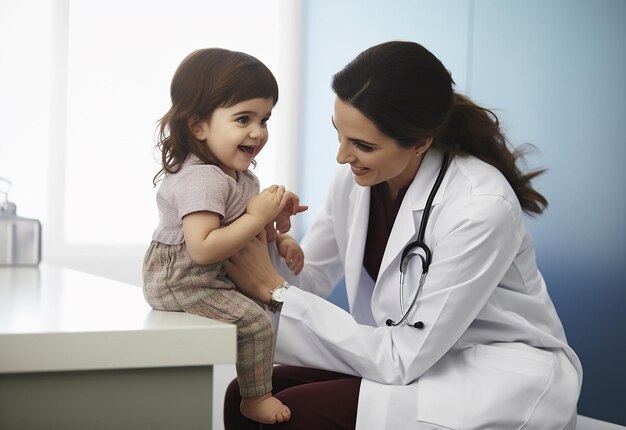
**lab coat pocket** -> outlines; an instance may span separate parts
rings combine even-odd
[[[517,429],[522,428],[530,416],[535,406],[552,383],[554,368],[554,359],[552,353],[518,343],[497,343],[488,345],[476,345],[462,351],[449,353],[418,380],[418,421],[425,422],[460,430],[496,428]]]

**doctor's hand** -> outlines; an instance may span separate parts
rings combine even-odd
[[[276,271],[271,262],[269,254],[264,230],[257,237],[253,239],[237,253],[223,262],[228,274],[237,287],[237,289],[245,295],[264,304],[269,304],[270,300],[270,292],[285,281]]]
[[[300,199],[296,194],[290,191],[285,191],[283,198],[285,205],[279,214],[275,217],[276,230],[281,234],[289,231],[291,227],[291,217],[307,210],[308,206],[304,205],[300,205]]]

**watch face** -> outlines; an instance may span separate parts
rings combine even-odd
[[[284,298],[287,288],[283,287],[280,287],[275,290],[274,291],[272,295],[272,299],[279,302],[283,302],[284,300]]]

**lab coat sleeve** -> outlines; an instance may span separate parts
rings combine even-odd
[[[407,326],[387,327],[384,320],[393,316],[373,308],[378,327],[360,325],[346,311],[296,288],[289,290],[282,312],[277,340],[276,360],[281,363],[322,368],[360,376],[380,383],[401,385],[413,382],[427,370],[454,345],[476,317],[510,266],[521,243],[521,211],[509,202],[497,196],[487,196],[458,210],[447,211],[453,218],[434,226],[433,237],[436,249],[422,296],[418,302],[419,318],[425,322],[424,330],[420,330]],[[393,285],[377,285],[397,300],[397,278],[393,278]]]

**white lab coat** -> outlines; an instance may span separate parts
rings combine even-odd
[[[375,285],[362,266],[369,217],[370,189],[355,184],[349,166],[339,167],[325,204],[302,242],[306,264],[301,274],[294,278],[282,263],[281,274],[296,287],[289,289],[278,323],[276,361],[280,363],[320,368],[362,376],[356,429],[463,429],[564,428],[574,414],[582,379],[581,363],[566,342],[564,331],[537,267],[532,241],[525,226],[520,205],[508,183],[496,169],[473,157],[455,157],[435,198],[424,239],[433,252],[432,264],[415,310],[409,320],[424,322],[423,330],[407,326],[387,327],[386,319],[398,320],[401,315],[399,299],[399,262],[403,248],[415,239],[425,203],[441,165],[442,152],[431,147],[404,198],[392,229]],[[316,296],[326,297],[344,275],[350,313]],[[407,299],[417,282],[413,274],[420,258],[412,258],[405,284]]]

